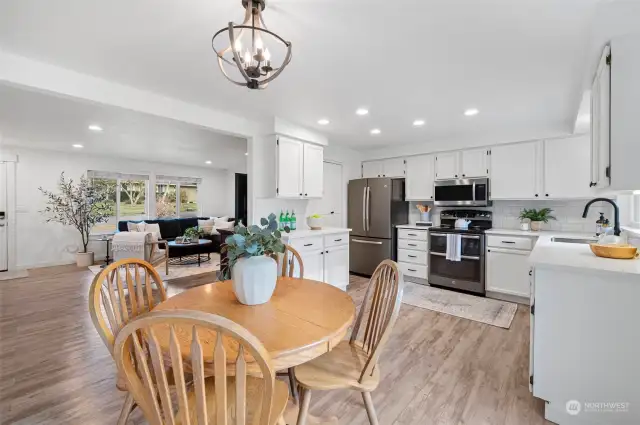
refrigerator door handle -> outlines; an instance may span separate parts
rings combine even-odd
[[[363,187],[363,198],[362,219],[363,229],[366,233],[367,230],[366,225],[366,211],[367,191],[367,187]]]
[[[366,203],[367,203],[366,207],[367,215],[366,213],[367,219],[367,232],[371,231],[370,230],[370,212],[371,194],[371,190],[369,186],[367,186],[367,199]]]
[[[381,245],[384,244],[380,241],[369,241],[356,239],[352,239],[351,242],[357,243],[368,244],[377,245]]]

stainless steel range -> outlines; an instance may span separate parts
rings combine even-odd
[[[429,228],[429,256],[428,279],[430,285],[457,289],[485,295],[485,230],[492,228],[492,215],[491,211],[467,210],[445,210],[440,213],[440,227]],[[455,224],[457,219],[465,219],[470,221],[467,229],[456,228]],[[451,255],[452,244],[459,244],[458,255]],[[449,244],[449,254],[447,249]]]

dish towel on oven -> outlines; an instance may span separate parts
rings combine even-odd
[[[447,234],[446,259],[450,261],[461,261],[461,234]]]

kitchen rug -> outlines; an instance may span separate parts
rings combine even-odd
[[[508,302],[481,297],[409,282],[405,281],[404,292],[402,302],[406,304],[483,323],[507,329],[510,327],[518,307],[515,303]]]

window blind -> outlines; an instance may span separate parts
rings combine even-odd
[[[88,178],[118,179],[125,180],[149,180],[149,175],[137,174],[133,174],[114,172],[106,171],[88,170],[87,175]]]

